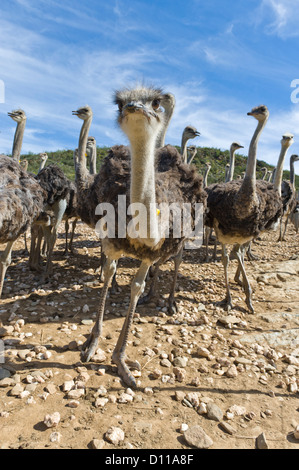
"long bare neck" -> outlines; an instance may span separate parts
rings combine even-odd
[[[84,120],[83,122],[80,133],[78,147],[78,162],[76,170],[76,181],[82,189],[85,187],[85,184],[88,179],[89,175],[90,175],[86,165],[86,148],[90,126],[91,124],[92,118],[91,116]]]
[[[161,132],[158,136],[156,140],[156,148],[160,148],[164,146],[165,144],[165,139],[166,133],[168,128],[174,111],[174,107],[166,107],[165,110],[164,126]]]
[[[40,172],[45,166],[46,160],[48,159],[42,159],[40,163],[39,169],[38,172]]]
[[[15,133],[12,151],[12,158],[19,161],[20,158],[22,145],[25,127],[26,125],[26,119],[19,122],[18,122]]]
[[[250,143],[247,162],[246,170],[243,182],[241,188],[244,186],[248,192],[256,193],[256,167],[257,147],[260,136],[266,124],[267,119],[259,121]]]
[[[131,141],[131,175],[130,198],[130,204],[142,204],[145,212],[141,211],[140,216],[142,226],[147,228],[146,233],[146,238],[142,237],[142,242],[148,246],[155,246],[159,240],[159,235],[156,208],[155,181],[155,151],[156,137],[154,136],[149,139],[145,138],[141,139],[139,138],[137,142]]]
[[[207,180],[210,169],[210,167],[206,167],[206,170],[205,170],[203,183],[204,187],[207,187]]]
[[[281,188],[283,173],[283,167],[285,158],[288,148],[287,146],[283,145],[282,145],[276,169],[275,171],[274,186],[278,191],[281,197]]]
[[[291,157],[290,162],[290,181],[293,186],[295,185],[295,176],[294,165],[294,161]]]
[[[182,134],[181,145],[181,154],[185,163],[187,163],[187,143],[189,139],[188,138],[185,133]]]
[[[93,145],[91,150],[90,161],[89,168],[90,174],[94,175],[98,172],[96,170],[96,166],[97,154],[96,145]]]
[[[228,171],[227,181],[232,181],[233,179],[235,163],[235,149],[230,148],[230,165]]]

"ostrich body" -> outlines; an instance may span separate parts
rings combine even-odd
[[[31,175],[24,171],[17,161],[1,154],[0,159],[0,244],[7,244],[5,249],[2,253],[0,259],[0,295],[1,297],[6,270],[11,262],[11,254],[14,243],[20,235],[24,233],[38,217],[43,209],[46,197],[45,192]]]
[[[266,181],[256,180],[256,155],[258,140],[270,114],[266,106],[261,106],[252,109],[248,114],[256,118],[258,123],[250,144],[246,170],[244,179],[212,185],[207,188],[208,196],[208,222],[215,230],[216,236],[222,246],[222,261],[224,268],[226,291],[226,297],[225,302],[228,308],[232,308],[228,277],[228,270],[229,258],[226,248],[226,244],[233,244],[235,253],[243,276],[244,285],[246,296],[246,303],[250,311],[254,312],[251,300],[251,289],[246,274],[244,264],[244,252],[250,241],[258,236],[260,232],[274,228],[282,213],[282,204],[278,190]]]
[[[126,195],[126,204],[141,203],[146,210],[146,219],[140,219],[140,225],[146,230],[136,238],[129,235],[120,239],[117,225],[115,238],[104,238],[102,242],[107,258],[104,267],[104,284],[101,292],[97,317],[94,327],[83,349],[83,357],[87,362],[95,352],[101,332],[105,304],[108,288],[116,268],[116,261],[121,256],[133,257],[141,260],[141,264],[131,286],[131,299],[126,318],[113,354],[113,361],[117,364],[119,373],[127,384],[136,387],[136,382],[129,369],[125,353],[126,346],[133,317],[138,299],[144,289],[146,276],[150,266],[161,259],[165,260],[178,254],[185,240],[184,236],[173,239],[171,223],[169,238],[159,237],[159,216],[156,210],[156,203],[168,203],[175,202],[180,205],[184,202],[194,203],[203,200],[202,180],[195,169],[183,163],[180,155],[175,148],[168,146],[156,151],[156,140],[163,126],[163,114],[159,105],[163,97],[161,90],[141,87],[134,90],[126,90],[115,93],[115,103],[119,105],[118,123],[130,140],[130,148],[122,146],[113,147],[103,162],[102,166],[88,195],[87,203],[93,201],[93,208],[101,201],[112,204],[116,212],[116,219],[125,214],[118,214],[118,196]],[[81,137],[88,131],[87,117],[81,129]],[[81,184],[78,180],[77,185],[80,199]],[[126,213],[127,225],[133,219]],[[79,166],[83,155],[79,150]],[[135,363],[135,369],[139,365]]]

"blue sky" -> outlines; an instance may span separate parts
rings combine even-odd
[[[115,122],[116,110],[112,102],[113,90],[133,85],[141,81],[158,86],[175,94],[177,105],[165,142],[179,146],[183,128],[190,123],[202,133],[192,144],[228,149],[234,139],[243,144],[245,156],[257,121],[246,114],[257,104],[266,104],[270,112],[270,118],[260,140],[257,157],[275,165],[279,154],[281,135],[286,132],[294,133],[295,142],[289,153],[299,153],[299,103],[291,102],[291,82],[299,77],[299,9],[297,0],[163,0],[156,1],[94,0],[0,0],[0,76],[5,88],[5,102],[0,104],[0,152],[11,152],[15,124],[6,114],[19,106],[25,110],[28,117],[22,152],[38,152],[73,148],[77,146],[81,122],[70,111],[88,103],[93,109],[94,117],[90,133],[95,136],[99,146],[109,146],[127,142],[126,137],[119,131]],[[285,169],[290,165],[287,157]]]

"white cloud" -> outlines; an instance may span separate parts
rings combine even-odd
[[[298,24],[299,20],[298,0],[262,0],[259,10],[260,19],[266,22],[266,32],[269,34],[275,34],[284,39],[292,37],[299,36]]]

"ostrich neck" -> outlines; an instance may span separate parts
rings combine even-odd
[[[165,108],[164,126],[161,132],[158,136],[156,140],[156,148],[160,148],[164,146],[165,144],[165,139],[166,133],[170,123],[170,121],[174,111],[174,107],[172,107],[169,109]]]
[[[241,188],[245,188],[248,195],[252,194],[253,196],[256,192],[256,165],[257,147],[260,136],[266,124],[267,120],[266,119],[262,121],[259,121],[250,143],[247,162],[246,171]]]
[[[145,211],[140,213],[139,219],[143,227],[147,227],[147,234],[146,238],[142,238],[142,242],[148,246],[154,246],[159,241],[157,216],[156,209],[155,180],[155,151],[156,137],[149,139],[140,139],[136,142],[131,142],[131,175],[130,198],[130,203],[133,204],[139,203],[144,205]],[[147,220],[142,220],[144,216]]]
[[[90,117],[83,121],[82,127],[80,133],[78,148],[78,162],[76,170],[76,180],[79,184],[80,187],[84,187],[84,185],[88,178],[89,174],[86,165],[86,148],[90,126],[91,125],[92,117]]]
[[[258,205],[258,200],[256,192],[256,164],[257,146],[259,138],[264,127],[266,123],[266,119],[262,121],[259,121],[250,143],[247,162],[246,171],[245,175],[240,188],[237,194],[235,202],[236,207],[238,207],[239,215],[241,218],[245,218],[252,213]]]
[[[38,174],[45,166],[46,160],[42,160],[39,167]]]
[[[89,167],[90,174],[95,175],[96,173],[96,164],[97,154],[96,145],[94,145],[91,150],[90,155],[90,163]]]
[[[290,163],[290,181],[293,186],[295,185],[295,175],[294,166],[294,162],[291,158]]]
[[[274,186],[278,191],[281,197],[281,188],[283,173],[283,167],[285,158],[288,148],[287,146],[282,145],[276,169],[275,171]]]
[[[207,180],[210,169],[211,168],[206,168],[204,176],[204,182],[203,180],[204,187],[207,187]]]
[[[181,143],[181,154],[185,163],[187,162],[187,147],[188,137],[186,137],[183,133]]]
[[[230,150],[230,165],[228,171],[227,181],[232,181],[233,179],[235,163],[235,150],[231,149]]]
[[[26,124],[26,119],[22,121],[18,122],[15,133],[14,138],[12,153],[12,158],[19,161],[20,157],[21,151],[24,133],[25,128]]]

